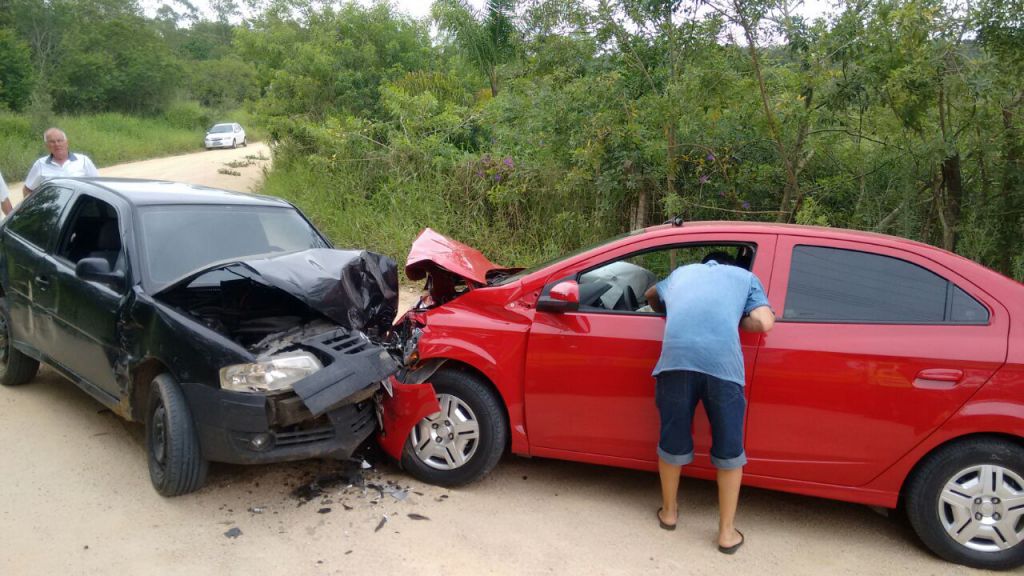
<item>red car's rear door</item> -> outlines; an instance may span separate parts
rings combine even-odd
[[[780,318],[762,344],[749,394],[746,439],[749,474],[851,486],[863,485],[883,471],[947,419],[983,384],[1006,359],[1008,314],[996,300],[949,269],[917,253],[886,245],[781,235],[769,292]]]
[[[651,374],[660,352],[665,318],[659,314],[587,309],[583,306],[579,311],[562,313],[537,312],[530,332],[525,367],[525,410],[531,454],[626,466],[647,467],[656,460],[659,421],[654,402],[654,380]],[[753,270],[767,288],[776,235],[749,233],[681,233],[676,237],[640,241],[620,246],[609,252],[554,274],[552,282],[568,277],[580,280],[581,275],[641,252],[677,247],[679,252],[703,245],[745,245],[754,247]],[[710,429],[703,411],[699,409],[695,427],[696,465],[709,467]],[[741,333],[741,341],[745,355],[747,378],[752,374],[759,334]],[[653,280],[660,281],[669,270],[659,269]]]

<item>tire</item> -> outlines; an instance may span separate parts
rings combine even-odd
[[[1011,442],[994,438],[977,438],[949,445],[929,456],[915,473],[907,488],[906,512],[912,526],[925,545],[939,556],[949,561],[976,568],[995,570],[1006,570],[1024,565],[1024,448]]]
[[[170,497],[190,493],[200,488],[204,483],[209,465],[202,456],[196,429],[182,391],[173,378],[165,372],[152,380],[146,417],[146,438],[147,456],[152,484],[161,495]]]
[[[0,385],[7,386],[18,386],[27,383],[33,379],[38,372],[39,364],[37,360],[22,353],[14,346],[10,331],[10,323],[6,299],[0,297]]]
[[[243,138],[242,145],[243,147],[247,147],[247,139],[245,138]]]
[[[237,148],[237,142],[234,138],[232,141],[231,148],[233,149]]]
[[[427,483],[443,486],[455,486],[467,484],[482,478],[495,467],[505,450],[508,439],[508,426],[505,408],[495,391],[481,378],[464,371],[445,370],[437,372],[431,380],[442,408],[441,412],[423,419],[413,428],[403,450],[401,462],[403,468],[416,478]]]

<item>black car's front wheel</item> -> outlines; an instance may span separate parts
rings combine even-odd
[[[165,496],[176,496],[195,491],[203,485],[209,465],[202,455],[196,429],[183,393],[173,377],[165,373],[156,377],[151,385],[146,424],[146,443],[151,481],[158,492]]]
[[[38,372],[39,362],[17,350],[13,343],[6,299],[0,297],[0,384],[7,386],[15,386],[24,384],[32,380]]]
[[[508,427],[505,409],[496,392],[484,381],[471,373],[455,370],[443,370],[435,374],[431,380],[441,407],[441,411],[423,419],[413,428],[403,450],[402,459],[403,468],[416,478],[428,483],[444,486],[463,485],[481,478],[493,469],[504,452],[508,437]]]
[[[973,567],[994,570],[1006,570],[1024,565],[1024,448],[1012,442],[995,438],[976,438],[948,446],[931,455],[916,473],[908,487],[906,503],[908,517],[920,538],[936,554],[950,561]]]

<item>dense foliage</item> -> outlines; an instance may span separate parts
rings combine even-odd
[[[245,100],[275,140],[275,167],[266,190],[295,200],[341,245],[368,246],[400,257],[420,227],[431,226],[477,246],[502,264],[526,264],[677,214],[689,219],[742,219],[840,226],[890,233],[942,246],[1021,279],[1024,267],[1024,0],[839,0],[828,13],[812,20],[795,16],[791,0],[492,0],[476,11],[464,0],[436,0],[426,21],[412,20],[386,3],[369,5],[327,0],[247,0],[244,14],[232,0],[212,1],[217,17],[206,20],[186,0],[169,1],[152,20],[143,18],[132,0],[10,0],[17,8],[0,22],[18,36],[0,34],[0,55],[31,50],[33,67],[17,77],[23,86],[45,87],[57,107],[136,111],[165,109],[170,99],[161,74],[184,96],[211,105]],[[73,6],[76,22],[104,12],[98,32],[58,26],[60,34],[42,37],[23,25],[31,7]],[[143,27],[134,55],[116,45],[89,51],[76,60],[66,52],[134,27]],[[118,96],[141,69],[153,75],[134,99]],[[0,95],[14,109],[25,105],[24,88],[3,90]],[[80,87],[68,68],[90,70],[100,80]],[[0,76],[25,65],[0,64]]]

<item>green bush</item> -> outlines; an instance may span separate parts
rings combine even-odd
[[[199,131],[208,128],[213,122],[210,110],[193,101],[176,101],[170,105],[163,115],[169,125],[176,128]]]

